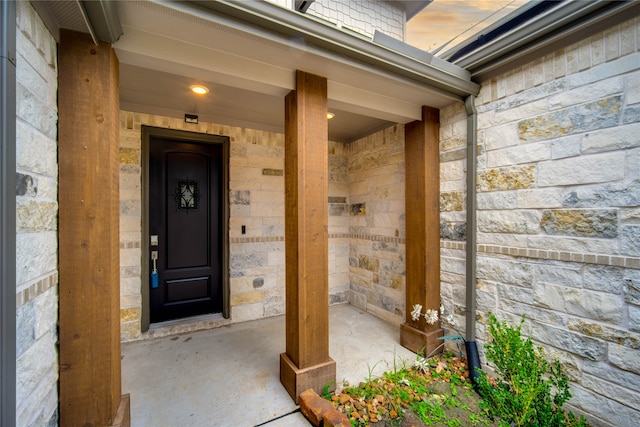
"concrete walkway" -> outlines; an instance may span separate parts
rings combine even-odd
[[[263,425],[267,427],[296,426],[308,426],[306,419],[297,411],[297,407],[279,381],[279,354],[285,351],[285,317],[280,316],[207,330],[157,339],[122,344],[122,392],[131,394],[131,415],[133,427],[215,426],[236,427]],[[352,384],[356,384],[368,377],[370,368],[376,377],[393,367],[394,354],[399,367],[405,362],[412,365],[415,354],[399,346],[399,328],[383,321],[350,305],[338,305],[330,308],[330,356],[337,362],[337,381],[347,380]]]

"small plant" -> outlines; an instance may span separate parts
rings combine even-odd
[[[535,427],[584,426],[588,425],[582,416],[578,421],[573,414],[562,409],[563,404],[571,398],[567,377],[563,372],[560,362],[556,361],[552,364],[545,359],[540,348],[535,347],[530,338],[524,339],[520,336],[525,317],[523,316],[519,326],[515,328],[511,327],[505,322],[500,323],[491,312],[488,325],[493,340],[485,346],[486,358],[495,364],[495,370],[498,377],[497,384],[489,379],[485,372],[480,372],[479,391],[483,399],[483,404],[490,416],[500,418],[500,427],[509,425]]]
[[[335,383],[332,381],[331,381],[324,386],[323,389],[322,397],[329,400],[332,394],[330,391],[330,390]]]

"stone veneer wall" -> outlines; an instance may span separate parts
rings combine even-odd
[[[523,331],[546,349],[548,356],[561,359],[571,379],[571,410],[585,414],[594,426],[632,426],[640,419],[640,23],[638,17],[484,83],[477,100],[479,130],[478,191],[478,341],[486,341],[487,312],[492,311],[501,319],[516,324],[524,313],[527,317]],[[463,193],[465,172],[464,149],[466,134],[464,106],[457,104],[441,111],[442,227],[442,293],[445,304],[454,313],[447,325],[464,330],[464,278],[465,238]]]
[[[404,125],[396,125],[354,142],[349,145],[348,169],[350,206],[349,205],[351,239],[350,243],[349,260],[351,295],[351,303],[356,306],[394,323],[399,324],[403,319],[405,307],[405,258],[406,248],[405,219],[404,158]]]
[[[393,2],[373,0],[364,1],[342,0],[315,0],[309,7],[306,14],[315,16],[370,38],[374,35],[376,29],[391,37],[404,41],[405,37],[405,24],[406,18],[404,10],[395,6]]]
[[[17,1],[16,5],[17,21],[16,153],[17,169],[16,201],[17,233],[16,266],[17,346],[16,417],[18,426],[56,426],[58,419],[58,373],[57,334],[58,305],[57,234],[57,58],[56,43],[29,2]]]
[[[187,124],[181,119],[149,115],[122,111],[121,115],[120,180],[121,214],[120,244],[121,248],[121,335],[123,341],[187,331],[283,314],[285,303],[284,200],[284,134],[207,123]],[[215,317],[157,330],[152,329],[144,337],[140,332],[141,304],[141,125],[145,125],[230,136],[230,213],[229,228],[230,250],[230,284],[231,320]],[[348,195],[346,146],[340,143],[329,142],[329,286],[331,304],[349,302],[348,243]],[[241,233],[242,224],[246,226],[246,235]]]

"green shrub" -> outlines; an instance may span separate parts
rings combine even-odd
[[[563,372],[560,362],[549,363],[543,356],[541,348],[535,347],[530,337],[524,340],[521,336],[521,329],[525,319],[523,315],[519,326],[515,328],[508,326],[506,322],[499,323],[494,315],[490,312],[488,325],[493,340],[485,346],[486,358],[494,364],[497,380],[492,382],[485,372],[481,372],[478,384],[480,394],[483,399],[482,404],[487,410],[490,416],[499,418],[501,426],[553,427],[558,426],[587,426],[586,420],[582,416],[579,420],[570,412],[565,411],[562,407],[571,397],[567,376]]]

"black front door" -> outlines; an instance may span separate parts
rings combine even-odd
[[[211,144],[150,136],[149,144],[149,232],[150,276],[149,285],[150,319],[152,323],[202,314],[221,312],[223,307],[222,289],[223,223],[223,144]]]

